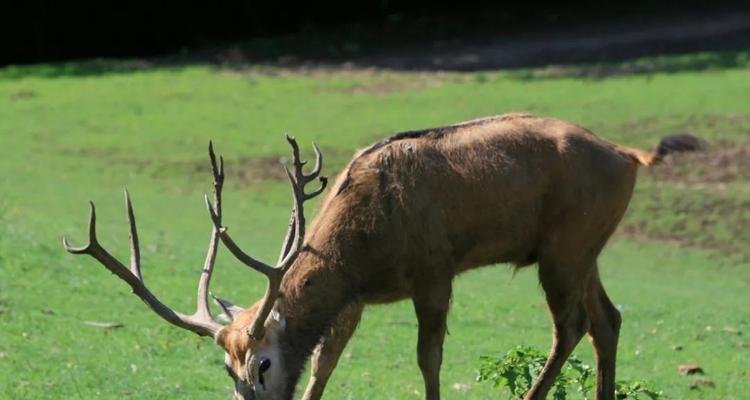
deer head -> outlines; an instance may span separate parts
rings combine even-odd
[[[206,201],[213,225],[208,251],[198,285],[197,308],[195,313],[188,315],[177,312],[162,303],[145,285],[141,273],[139,243],[132,203],[129,194],[125,192],[127,214],[130,233],[131,260],[129,269],[99,244],[96,234],[96,215],[94,203],[90,203],[89,229],[89,244],[81,247],[72,247],[64,237],[62,243],[68,252],[75,254],[88,254],[129,285],[134,293],[165,321],[199,335],[212,337],[225,352],[225,366],[234,383],[236,398],[245,400],[258,399],[274,399],[282,395],[283,384],[287,381],[277,338],[285,326],[284,320],[273,309],[275,301],[278,297],[281,280],[299,255],[305,233],[304,202],[318,195],[325,189],[327,178],[319,176],[322,165],[322,157],[318,148],[313,144],[316,155],[316,166],[310,174],[303,173],[305,162],[300,160],[299,148],[294,137],[286,137],[292,147],[294,173],[285,168],[292,187],[294,204],[288,230],[276,266],[270,266],[244,253],[234,242],[221,224],[222,207],[221,194],[224,178],[223,158],[217,159],[210,143],[209,153],[213,177],[213,204],[206,195]],[[263,299],[248,309],[244,309],[209,293],[209,286],[215,262],[220,237],[229,250],[244,263],[267,277],[268,285]],[[208,303],[209,294],[231,321],[229,325],[223,326],[213,318]],[[317,178],[321,183],[320,187],[311,193],[305,193],[304,186]]]
[[[271,266],[248,255],[231,238],[226,227],[222,227],[220,215],[216,211],[221,207],[214,207],[206,195],[206,202],[214,227],[222,241],[232,254],[247,266],[265,275],[268,281],[267,289],[262,300],[246,310],[238,312],[229,308],[231,303],[217,299],[226,313],[232,317],[232,323],[216,336],[216,342],[226,350],[225,363],[228,371],[236,383],[236,395],[242,398],[274,399],[287,397],[288,379],[279,339],[286,325],[282,315],[273,307],[280,294],[280,287],[283,277],[296,260],[301,250],[305,234],[304,202],[322,193],[327,183],[327,177],[319,176],[322,166],[322,156],[317,146],[313,145],[316,156],[316,164],[312,172],[307,174],[302,170],[306,162],[300,159],[299,148],[294,138],[287,136],[287,140],[292,147],[294,172],[284,168],[291,184],[294,204],[287,233],[283,242],[276,266]],[[305,192],[305,185],[318,178],[321,186],[309,194]]]

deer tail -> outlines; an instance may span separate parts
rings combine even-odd
[[[617,146],[621,152],[631,157],[641,165],[648,166],[659,164],[667,155],[675,153],[697,151],[704,150],[708,145],[706,141],[690,134],[685,133],[669,134],[662,138],[655,150],[650,152],[635,148],[621,146]]]

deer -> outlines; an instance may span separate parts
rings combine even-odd
[[[159,301],[143,284],[135,219],[130,198],[126,190],[126,208],[130,231],[131,262],[129,270],[97,242],[95,208],[91,202],[88,245],[74,248],[63,238],[64,247],[73,254],[89,254],[130,286],[135,294],[166,322],[212,339],[225,353],[225,367],[234,382],[234,396],[239,399],[292,400],[306,362],[311,359],[310,377],[302,399],[319,399],[366,306],[411,299],[418,323],[417,360],[424,383],[424,398],[430,400],[440,399],[440,372],[454,277],[468,270],[496,264],[509,264],[517,269],[536,265],[552,322],[552,345],[546,364],[525,396],[526,400],[544,399],[571,352],[587,333],[596,358],[596,400],[614,400],[616,357],[622,316],[607,295],[599,275],[597,259],[625,213],[632,195],[639,167],[656,165],[672,152],[698,150],[702,141],[691,135],[666,135],[652,152],[614,144],[573,123],[524,113],[510,113],[441,127],[398,133],[359,151],[336,180],[307,230],[303,204],[326,190],[327,178],[320,175],[323,157],[313,142],[316,164],[307,174],[295,138],[286,136],[292,148],[292,170],[285,167],[292,190],[293,208],[276,265],[270,265],[249,255],[235,242],[222,220],[223,157],[218,163],[211,144],[208,149],[213,175],[213,200],[205,198],[212,225],[209,246],[198,286],[197,310],[192,316],[176,312]],[[262,299],[246,309],[208,293],[219,241],[243,264],[267,277],[267,287]],[[225,326],[215,320],[208,304],[209,295],[231,321]],[[308,193],[306,186],[317,179],[321,186]]]

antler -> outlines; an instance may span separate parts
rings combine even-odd
[[[282,245],[281,251],[276,266],[273,267],[256,259],[242,251],[229,234],[226,227],[221,227],[221,221],[220,216],[216,214],[212,205],[206,195],[206,202],[214,225],[219,231],[219,236],[227,248],[243,263],[266,276],[268,280],[268,285],[255,319],[248,330],[248,335],[259,341],[264,335],[264,324],[279,293],[279,288],[283,277],[298,256],[303,243],[305,231],[304,202],[322,193],[327,184],[327,177],[323,176],[319,177],[322,166],[322,156],[318,147],[313,142],[313,147],[316,157],[316,165],[310,174],[304,174],[303,167],[307,161],[300,161],[299,148],[295,138],[287,135],[286,139],[292,147],[294,172],[292,173],[285,165],[285,170],[292,186],[294,204],[288,230]],[[320,187],[308,194],[304,190],[306,184],[317,178],[321,181]]]
[[[129,193],[125,190],[125,196],[130,236],[131,261],[129,270],[118,260],[99,244],[96,235],[96,216],[94,203],[90,201],[89,234],[89,242],[86,246],[78,247],[72,247],[64,237],[62,243],[68,252],[75,254],[87,254],[93,257],[113,273],[130,285],[134,294],[147,304],[152,310],[169,323],[191,331],[199,335],[213,337],[222,327],[212,316],[207,302],[209,285],[213,271],[218,247],[219,233],[218,228],[213,227],[204,266],[198,283],[197,300],[197,309],[194,314],[188,315],[177,312],[166,306],[145,286],[140,269],[140,254],[138,237],[132,204]],[[224,177],[223,158],[217,163],[211,142],[209,152],[213,175],[213,190],[216,207],[212,212],[220,222],[221,216],[221,194]]]

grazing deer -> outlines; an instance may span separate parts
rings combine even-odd
[[[165,307],[144,285],[141,277],[137,236],[130,198],[126,196],[132,250],[130,271],[98,244],[95,233],[95,215],[92,203],[89,229],[90,245],[78,249],[65,245],[69,252],[89,254],[130,285],[135,293],[167,322],[211,338],[225,350],[225,365],[234,382],[237,399],[291,399],[307,358],[312,357],[312,375],[303,399],[319,399],[344,347],[355,330],[364,305],[412,299],[418,322],[417,360],[424,379],[426,399],[439,399],[439,373],[453,278],[468,269],[499,263],[512,263],[518,268],[536,263],[553,322],[553,343],[548,361],[525,398],[543,400],[574,347],[587,331],[597,356],[597,400],[614,399],[616,349],[621,319],[600,282],[596,259],[625,212],[634,187],[638,166],[656,164],[669,152],[698,149],[699,140],[689,136],[667,136],[652,153],[613,144],[570,122],[524,114],[506,114],[439,128],[400,133],[360,151],[340,175],[307,234],[305,227],[304,202],[323,191],[327,180],[320,176],[321,186],[308,195],[304,186],[319,177],[322,158],[316,146],[317,162],[312,174],[305,174],[295,139],[288,138],[293,150],[293,173],[286,169],[292,185],[294,204],[290,224],[276,267],[264,263],[243,252],[221,224],[223,160],[218,164],[210,149],[214,181],[214,202],[206,200],[214,226],[205,265],[198,287],[198,311],[189,317]],[[268,277],[268,286],[263,299],[248,309],[214,298],[232,322],[224,327],[213,320],[206,300],[219,238],[239,260]]]

